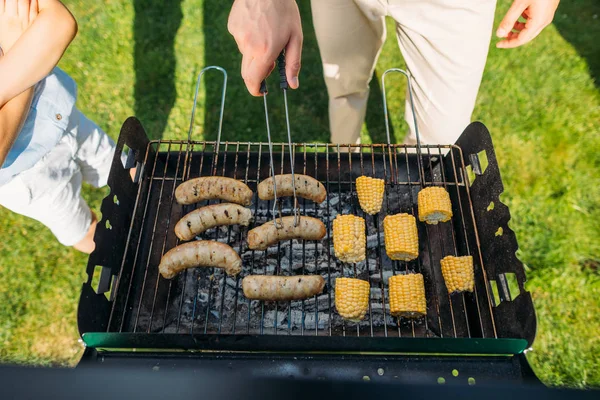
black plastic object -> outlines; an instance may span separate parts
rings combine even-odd
[[[266,95],[268,92],[266,82],[266,80],[263,80],[261,83],[260,89],[260,93]]]
[[[280,88],[285,90],[288,89],[288,83],[286,75],[286,67],[285,50],[282,50],[281,54],[279,55],[277,60],[277,64],[280,80]]]
[[[280,81],[280,88],[286,90],[284,89],[288,89],[288,85],[285,68],[286,68],[285,53],[284,49],[280,54],[277,59],[277,67],[279,75]],[[268,92],[266,83],[266,79],[262,81],[261,80],[260,93],[265,94],[269,93]]]

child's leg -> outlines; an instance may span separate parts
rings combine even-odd
[[[76,142],[72,136],[66,134],[53,150],[49,153],[32,168],[20,174],[8,183],[0,187],[0,205],[18,213],[37,220],[49,228],[61,244],[68,246],[73,246],[79,250],[87,252],[91,252],[94,248],[93,233],[95,227],[92,223],[94,219],[93,214],[81,195],[82,172],[75,160]]]
[[[78,250],[84,253],[90,254],[95,248],[95,244],[94,240],[95,230],[98,222],[96,214],[91,210],[91,223],[84,237],[77,243],[73,247]]]

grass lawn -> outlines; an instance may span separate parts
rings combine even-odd
[[[528,279],[527,289],[532,292],[538,320],[537,340],[528,356],[538,376],[549,385],[600,386],[600,130],[600,4],[594,0],[572,0],[561,4],[554,23],[531,44],[516,50],[498,50],[492,45],[473,119],[484,121],[492,133],[506,189],[502,199],[512,210],[511,228],[515,230],[520,244],[519,258],[526,264]],[[264,137],[262,102],[246,94],[239,72],[240,55],[226,30],[227,6],[215,1],[106,0],[100,1],[66,0],[79,22],[80,33],[60,64],[79,84],[78,107],[116,139],[122,122],[130,115],[138,115],[152,138],[186,138],[196,75],[203,66],[215,64],[226,68],[230,76],[223,136],[230,141]],[[4,362],[75,365],[82,350],[76,326],[76,309],[87,257],[59,245],[45,226],[0,208],[0,359]],[[300,1],[306,38],[300,90],[289,94],[296,141],[327,141],[327,99],[307,1]],[[194,138],[214,138],[217,119],[219,79],[203,85]],[[375,84],[364,134],[365,141],[382,142],[385,134],[378,90]],[[391,78],[390,105],[396,138],[400,141],[406,129],[403,121],[404,85],[399,78]],[[390,34],[377,69],[378,77],[386,68],[404,66],[394,38]],[[106,191],[84,187],[84,194],[96,212]],[[272,125],[282,124],[282,106],[272,101]],[[498,22],[510,2],[501,0],[496,17]],[[274,139],[283,140],[284,131],[277,131]]]

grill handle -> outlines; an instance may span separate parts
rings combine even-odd
[[[294,153],[291,136],[291,132],[287,96],[287,91],[289,87],[285,69],[286,65],[285,56],[285,50],[282,50],[277,59],[277,65],[280,83],[280,87],[283,91],[285,115],[288,144],[292,181],[295,182],[294,165]],[[272,141],[271,140],[268,109],[266,96],[267,92],[266,79],[261,82],[260,92],[263,94],[267,134],[269,147],[271,174],[273,178],[273,185],[274,197],[272,210],[274,219],[273,222],[278,229],[283,226],[277,222],[276,213],[278,210],[280,218],[282,217],[281,208],[277,195],[277,188],[275,178],[275,173],[273,159]],[[294,226],[298,226],[299,222],[299,216],[298,203],[295,185],[292,185],[294,202]]]
[[[414,99],[412,85],[411,81],[412,79],[411,75],[406,71],[398,68],[391,68],[384,72],[381,79],[382,85],[382,91],[384,114],[389,157],[390,159],[390,169],[392,177],[392,182],[396,184],[396,174],[393,170],[393,166],[391,146],[390,127],[387,103],[386,88],[385,79],[387,74],[392,73],[401,73],[406,77],[407,81],[408,92],[415,132],[416,140],[417,156],[418,154],[417,160],[419,171],[419,176],[421,187],[424,187],[424,174],[422,164],[422,154],[420,138],[414,104]]]
[[[208,70],[216,70],[222,73],[223,77],[223,83],[221,95],[221,101],[218,132],[213,159],[213,175],[216,174],[216,164],[218,159],[221,137],[224,113],[225,102],[228,76],[226,70],[219,66],[209,66],[202,69],[198,75],[196,85],[192,110],[188,135],[188,141],[186,149],[186,158],[189,153],[189,149],[191,142],[191,138],[195,122],[195,115],[197,106],[198,94],[202,77]],[[184,172],[185,177],[185,171]]]
[[[269,114],[268,109],[267,96],[268,92],[265,79],[261,83],[260,91],[263,95],[263,100],[265,115],[265,121],[267,133],[268,144],[271,175],[273,178],[273,187],[274,195],[272,211],[274,226],[279,229],[283,227],[282,220],[282,213],[280,204],[278,200],[277,193],[277,187],[275,179],[275,172],[273,158],[273,151],[270,130]],[[277,212],[279,215],[279,221],[278,223],[277,216]]]
[[[280,88],[285,90],[289,88],[285,70],[286,66],[285,53],[284,49],[280,54],[277,59],[277,67],[279,75],[280,84]],[[264,94],[268,93],[266,85],[266,79],[263,79],[261,83],[260,89],[260,93]]]
[[[285,51],[283,49],[282,51],[278,57],[277,62],[280,80],[280,88],[285,90],[288,89],[288,82],[287,80],[285,68],[286,68]]]
[[[298,202],[295,185],[294,163],[294,154],[291,135],[290,121],[289,114],[287,97],[288,83],[286,75],[286,71],[285,50],[282,50],[277,60],[280,79],[280,88],[282,89],[284,97],[284,105],[286,125],[290,163],[290,167],[293,183],[292,188],[293,188],[294,210],[294,226],[298,226],[299,222],[299,215]]]

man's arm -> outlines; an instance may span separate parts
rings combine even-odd
[[[20,132],[26,119],[32,101],[34,90],[32,86],[16,97],[10,100],[7,104],[0,108],[0,166],[2,166],[8,154]]]
[[[77,33],[77,24],[74,18],[64,5],[58,0],[38,0],[39,6],[39,13],[32,24],[20,37],[4,57],[0,58],[0,107],[4,106],[7,102],[35,84],[45,77],[56,65],[66,49]],[[4,7],[13,0],[0,0]]]
[[[286,52],[286,75],[290,87],[296,89],[299,85],[298,76],[300,68],[303,35],[299,10],[295,0],[235,0],[229,16],[228,29],[233,36],[243,57],[241,69],[243,79],[250,93],[255,96],[260,96],[260,82],[267,77],[274,68],[274,62],[284,48]]]

